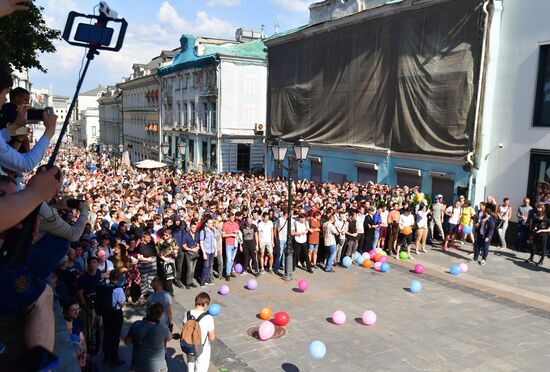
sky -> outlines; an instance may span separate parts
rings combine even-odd
[[[268,36],[273,34],[277,23],[281,32],[307,23],[309,17],[308,6],[316,0],[107,0],[108,5],[128,22],[128,28],[122,49],[118,52],[103,51],[91,63],[81,91],[92,89],[101,84],[113,85],[130,75],[133,63],[147,63],[163,50],[171,50],[179,47],[179,40],[182,34],[189,33],[198,36],[217,37],[233,39],[237,28],[260,30],[265,25],[264,31]],[[51,88],[53,94],[73,97],[85,49],[69,45],[63,39],[54,43],[58,52],[51,54],[43,54],[40,58],[42,65],[49,71],[45,74],[35,69],[29,71],[33,89],[44,89]],[[37,0],[36,4],[44,8],[43,15],[48,27],[63,30],[69,11],[73,10],[81,13],[92,14],[99,0]]]

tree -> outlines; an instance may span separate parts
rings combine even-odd
[[[42,15],[43,7],[39,7],[34,4],[29,2],[29,10],[12,13],[11,15],[0,18],[0,65],[9,70],[23,70],[32,68],[36,68],[43,72],[48,72],[41,64],[39,60],[39,53],[52,53],[57,51],[51,41],[60,39],[61,32],[47,27]]]

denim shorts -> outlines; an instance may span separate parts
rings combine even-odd
[[[311,251],[317,251],[319,246],[319,244],[309,244],[308,246],[308,250]]]

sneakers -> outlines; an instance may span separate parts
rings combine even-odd
[[[206,283],[205,282],[201,282],[200,285],[201,289],[202,288],[206,286]]]
[[[260,275],[263,275],[265,273],[264,269],[260,269],[259,272]]]
[[[479,265],[485,265],[486,264],[486,260],[482,259],[483,260],[479,261]]]
[[[474,252],[471,252],[470,254],[469,252],[467,256],[469,257],[473,257],[474,256]]]
[[[193,283],[189,284],[189,286],[193,288],[197,288],[197,285]]]
[[[213,281],[209,281],[205,283],[207,284],[205,285],[212,286],[214,285]]]
[[[274,271],[270,268],[268,271],[269,274],[274,274]]]
[[[185,285],[185,287],[188,291],[191,287],[190,285]]]
[[[226,276],[225,279],[228,283],[230,280],[230,276]]]
[[[231,277],[235,278],[236,277],[236,273],[234,272],[232,272],[231,275]]]

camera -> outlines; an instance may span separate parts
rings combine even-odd
[[[66,202],[67,207],[70,209],[79,209],[82,203],[84,203],[84,200],[74,199],[68,199]]]
[[[40,109],[28,109],[26,115],[26,120],[33,121],[42,121],[44,112],[46,112],[49,116],[51,113],[51,108],[47,107],[48,108]]]

